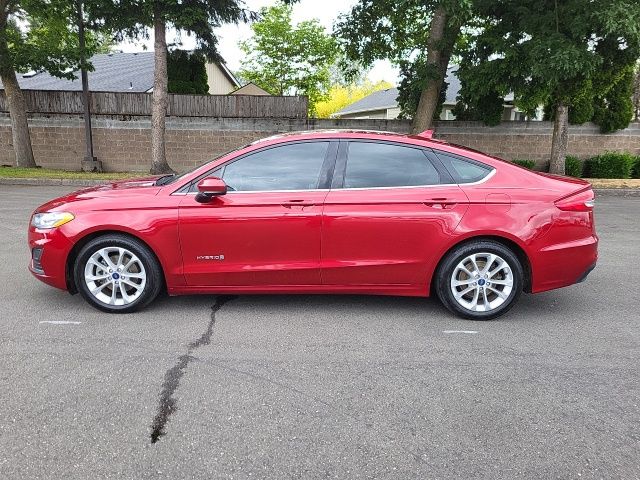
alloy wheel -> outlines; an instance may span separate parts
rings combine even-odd
[[[450,287],[456,302],[465,309],[476,312],[487,312],[495,310],[507,301],[513,289],[514,279],[512,270],[508,262],[498,255],[491,253],[474,253],[461,260],[454,269],[450,281]]]
[[[105,304],[119,306],[129,305],[137,300],[144,290],[147,280],[146,270],[141,260],[130,250],[120,247],[105,247],[94,252],[86,262],[84,272],[84,281],[89,291],[96,299]]]

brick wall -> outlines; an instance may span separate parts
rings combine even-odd
[[[180,172],[225,152],[254,140],[281,132],[318,129],[349,128],[407,132],[410,124],[405,121],[385,120],[242,119],[222,118],[199,119],[170,117],[167,121],[167,155],[170,165]],[[506,123],[496,127],[489,127],[473,122],[437,122],[437,137],[508,159],[521,158],[535,159],[541,165],[547,161],[550,150],[552,125],[546,122]],[[146,118],[123,119],[99,117],[93,121],[94,151],[107,171],[148,171],[150,159],[150,120]],[[78,170],[84,153],[83,119],[78,116],[31,117],[30,124],[33,148],[37,163],[44,167]],[[571,126],[569,140],[569,153],[584,158],[609,150],[628,151],[640,155],[640,124],[634,123],[627,130],[603,136],[595,125]],[[14,161],[9,117],[0,115],[0,164],[12,165]]]
[[[494,127],[489,127],[477,122],[437,122],[436,136],[451,142],[479,150],[506,159],[533,159],[540,166],[548,163],[551,147],[553,126],[552,122],[506,122]],[[640,122],[633,122],[627,129],[610,134],[602,134],[596,124],[570,125],[569,135],[568,154],[583,159],[608,151],[623,151],[640,155]]]

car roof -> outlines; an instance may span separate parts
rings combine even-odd
[[[250,145],[269,142],[270,143],[279,143],[279,141],[286,141],[319,138],[361,138],[382,139],[387,138],[391,140],[418,140],[423,142],[426,140],[438,143],[448,143],[441,140],[434,139],[425,132],[423,134],[415,135],[405,134],[396,132],[375,130],[359,129],[323,129],[319,130],[311,130],[282,133],[257,140]]]
[[[429,130],[418,134],[405,134],[386,131],[359,129],[323,129],[321,130],[313,130],[282,133],[260,139],[251,143],[246,147],[256,148],[290,142],[317,139],[362,139],[395,141],[410,145],[438,149],[475,160],[484,162],[495,167],[497,162],[504,163],[509,163],[502,159],[468,147],[451,143],[441,139],[432,138],[433,131]]]

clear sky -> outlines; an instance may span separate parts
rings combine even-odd
[[[340,13],[347,12],[358,0],[302,0],[293,7],[293,18],[294,22],[316,18],[324,25],[327,31],[331,31],[333,24]],[[231,69],[236,70],[240,67],[241,53],[238,47],[238,42],[251,37],[251,31],[249,25],[226,25],[216,31],[219,37],[219,48],[222,55]],[[379,61],[374,66],[369,74],[369,78],[373,81],[386,80],[392,83],[397,83],[398,71],[387,61]],[[135,43],[121,43],[117,48],[127,52],[140,51],[146,46],[149,51],[153,48],[153,35],[149,40]],[[276,0],[245,0],[246,7],[256,11],[263,7],[274,4]],[[195,43],[192,38],[182,37],[183,48],[193,48]],[[175,42],[175,32],[168,32],[167,42]]]

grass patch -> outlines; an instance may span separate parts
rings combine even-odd
[[[115,180],[146,176],[145,173],[137,172],[118,172],[102,173],[60,170],[40,168],[23,168],[2,166],[0,169],[0,178],[44,178],[67,179],[94,180]]]

